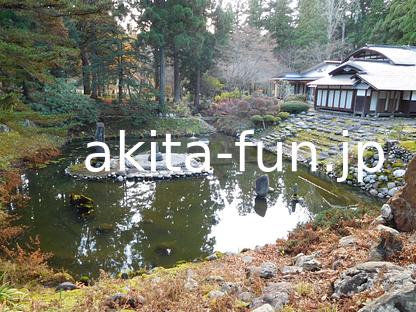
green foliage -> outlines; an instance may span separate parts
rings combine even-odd
[[[17,289],[10,287],[9,283],[7,282],[6,281],[4,273],[0,278],[1,281],[2,279],[2,283],[0,286],[0,306],[6,308],[4,309],[12,308],[14,312],[15,311],[22,309],[19,307],[19,302],[23,300],[26,295],[22,292]]]
[[[255,115],[250,118],[250,119],[254,124],[258,124],[263,122],[264,120],[262,116],[259,115]]]
[[[379,213],[378,207],[369,207],[362,205],[362,206],[351,208],[346,207],[344,208],[339,208],[335,207],[319,212],[315,217],[312,225],[316,228],[327,228],[335,230],[343,231],[345,224],[352,224],[359,221],[365,215],[376,217]],[[344,226],[340,226],[342,223]]]
[[[295,101],[306,102],[306,95],[300,94],[297,94],[293,95],[289,95],[286,99],[286,101]]]
[[[316,215],[314,220],[313,225],[318,228],[329,228],[333,229],[339,225],[341,221],[350,221],[358,218],[362,215],[362,211],[358,209],[340,208],[331,208],[320,212]]]
[[[219,95],[215,96],[214,100],[218,103],[219,102],[235,99],[240,99],[242,95],[240,91],[241,90],[236,89],[230,92],[223,92]]]
[[[188,117],[192,115],[192,112],[190,107],[187,101],[183,100],[178,103],[173,104],[170,108],[169,110],[170,112],[175,114],[180,117]]]
[[[278,115],[278,116],[281,120],[285,120],[289,118],[290,114],[291,113],[285,112],[280,112]]]
[[[264,115],[263,118],[264,121],[270,123],[272,123],[276,121],[276,117],[275,117],[272,115]]]
[[[55,83],[46,85],[43,91],[34,93],[35,103],[31,105],[35,111],[39,111],[43,114],[72,114],[74,120],[82,124],[87,124],[94,123],[97,119],[97,105],[95,101],[86,96],[80,94],[76,92],[76,88],[74,84],[66,82],[64,79],[57,79]]]
[[[51,8],[50,12],[44,12],[47,14],[41,14],[46,7],[36,5],[30,1],[23,4],[16,6],[16,10],[6,8],[0,10],[0,49],[0,61],[1,67],[0,82],[3,83],[0,88],[7,92],[12,90],[16,91],[20,91],[20,87],[26,87],[28,82],[39,82],[43,83],[52,80],[52,70],[59,68],[67,68],[78,52],[72,47],[61,19],[53,17],[53,13],[57,11]],[[38,11],[29,9],[31,6],[38,7]],[[26,5],[28,6],[27,10],[23,9]]]
[[[412,152],[416,153],[416,142],[414,141],[410,141],[410,140],[408,141],[402,141],[399,143],[401,147],[402,147],[411,152]]]
[[[286,101],[288,102],[284,102],[280,107],[280,109],[282,112],[286,112],[292,114],[297,114],[308,111],[309,110],[309,106],[307,103],[296,101]]]
[[[202,94],[209,97],[215,96],[217,94],[224,88],[224,84],[218,79],[217,78],[210,75],[205,74],[202,78],[202,87],[201,85]]]
[[[395,0],[391,2],[388,10],[382,30],[386,30],[387,42],[390,43],[397,43],[409,45],[416,45],[416,27],[415,23],[416,5],[416,0],[411,0],[405,1]]]
[[[11,92],[3,96],[0,96],[0,111],[6,111],[11,112],[17,108],[17,107],[22,105],[23,103],[21,102],[19,94],[15,92]]]
[[[293,11],[290,6],[290,0],[272,0],[268,9],[268,14],[265,20],[265,28],[271,32],[272,37],[278,44],[276,48],[277,51],[282,52],[289,47],[292,43],[294,35],[293,20],[294,20]]]

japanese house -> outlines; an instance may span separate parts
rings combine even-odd
[[[302,95],[306,95],[306,97],[309,102],[313,102],[313,87],[309,86],[308,87],[308,83],[324,77],[328,77],[328,73],[337,67],[341,63],[338,61],[325,61],[321,63],[301,72],[291,72],[280,75],[272,78],[271,80],[274,85],[274,95],[279,98],[282,97],[279,93],[279,84],[284,81],[288,82],[290,86],[290,94],[295,95],[299,94]]]
[[[352,53],[338,66],[330,71],[329,75],[308,83],[307,86],[314,89],[314,109],[344,112],[362,115],[387,116],[395,115],[406,116],[416,115],[416,47],[408,46],[391,46],[368,45]]]

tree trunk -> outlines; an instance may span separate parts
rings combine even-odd
[[[118,103],[121,104],[122,104],[123,94],[123,82],[124,84],[123,77],[123,59],[121,55],[120,55],[118,59],[118,67],[119,65],[118,72]],[[119,48],[121,53],[122,48],[122,44],[120,44]]]
[[[81,48],[82,71],[83,83],[83,91],[85,95],[90,95],[91,93],[91,89],[90,70],[90,63],[88,58],[88,54],[85,48]]]
[[[194,94],[194,106],[197,112],[201,111],[200,110],[200,97],[201,79],[200,66],[198,65],[196,69],[196,76]]]
[[[92,83],[91,98],[96,99],[98,98],[98,92],[99,94],[98,85],[98,78],[96,73],[94,69],[92,72]]]
[[[154,65],[153,63],[154,69],[154,84],[155,90],[158,90],[160,86],[160,82],[159,84],[160,79],[159,60],[159,52],[157,48],[155,48],[153,54],[154,52]],[[159,102],[159,96],[157,93],[155,97],[157,102]]]
[[[159,87],[159,109],[162,114],[165,114],[165,49],[162,45],[159,50],[160,60],[159,58],[160,64],[160,68]]]
[[[181,83],[180,76],[179,61],[179,57],[177,51],[175,51],[174,54],[174,102],[176,103],[180,102],[181,98]]]

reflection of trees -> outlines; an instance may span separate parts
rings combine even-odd
[[[155,192],[152,206],[142,210],[142,219],[139,223],[134,233],[135,241],[131,246],[134,253],[141,254],[144,264],[152,266],[159,265],[165,266],[170,265],[181,259],[190,260],[212,252],[216,240],[208,238],[212,225],[216,225],[215,212],[218,208],[210,198],[210,190],[207,179],[194,179],[188,180],[176,181],[165,186],[162,182]]]
[[[214,174],[219,182],[220,192],[225,193],[225,198],[232,206],[236,206],[241,216],[253,212],[255,195],[254,190],[254,183],[256,178],[263,174],[257,167],[257,154],[255,148],[246,148],[246,167],[244,172],[240,172],[239,167],[239,148],[235,147],[233,138],[223,138],[210,144],[212,164],[214,168]],[[276,192],[270,194],[269,201],[273,202],[277,199],[279,192],[278,177],[276,174],[270,175],[270,185],[275,188]],[[232,153],[234,156],[234,160],[215,160],[217,153]],[[269,159],[272,154],[266,154]],[[268,163],[267,158],[264,163]]]

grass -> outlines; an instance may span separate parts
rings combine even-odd
[[[416,141],[402,141],[398,144],[400,144],[400,146],[407,150],[411,152],[416,153]]]
[[[59,154],[59,148],[65,141],[67,136],[69,125],[64,125],[69,119],[69,115],[43,115],[32,111],[26,107],[23,111],[15,112],[1,112],[0,117],[0,123],[6,124],[12,131],[0,133],[0,202],[6,203],[10,201],[13,197],[11,193],[20,184],[19,173],[19,169],[39,165],[56,156]],[[24,127],[23,123],[26,119],[35,123],[37,127]]]
[[[301,282],[295,285],[295,290],[298,295],[306,297],[311,297],[315,292],[312,284],[305,282]]]
[[[9,283],[5,281],[5,275],[3,274],[0,278],[0,280],[3,280],[1,285],[0,286],[0,310],[5,312],[8,311],[17,311],[22,309],[21,304],[20,306],[21,301],[23,301],[26,296],[27,295],[23,292],[15,288],[10,287]]]

